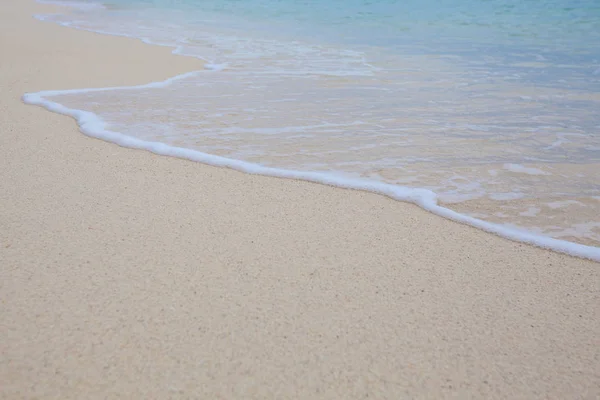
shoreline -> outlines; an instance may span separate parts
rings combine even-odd
[[[397,201],[414,204],[438,216],[482,230],[510,240],[573,256],[600,262],[600,247],[555,238],[535,233],[520,227],[511,227],[470,216],[440,204],[435,193],[426,189],[401,186],[376,181],[338,177],[334,174],[318,172],[282,169],[200,152],[192,149],[176,147],[160,142],[149,142],[117,132],[106,129],[106,123],[96,114],[83,110],[69,108],[46,98],[64,94],[136,89],[147,87],[165,87],[176,81],[195,74],[202,71],[192,71],[165,79],[135,86],[125,86],[44,91],[24,94],[23,101],[27,104],[40,106],[50,111],[71,117],[76,120],[81,132],[85,135],[112,143],[123,147],[148,151],[158,155],[174,157],[218,167],[223,167],[246,173],[288,179],[295,179],[332,186],[337,188],[364,191],[384,196]],[[170,48],[173,55],[178,55],[179,48],[175,46],[152,43],[142,38],[115,34],[71,27],[59,24],[64,27],[116,37],[126,37],[146,44]],[[195,57],[188,56],[200,62],[204,62]]]
[[[408,397],[563,398],[579,393],[584,398],[600,395],[597,337],[600,333],[598,264],[507,240],[433,215],[411,204],[402,203],[374,194],[291,180],[274,179],[123,148],[82,135],[70,119],[21,103],[22,93],[61,88],[140,85],[198,69],[198,60],[169,54],[169,49],[145,45],[137,40],[89,33],[34,20],[31,15],[48,7],[28,1],[18,3],[2,0],[0,50],[8,63],[1,63],[2,97],[0,180],[5,186],[0,215],[0,263],[3,267],[0,381],[0,397],[84,398],[137,397],[306,398]]]

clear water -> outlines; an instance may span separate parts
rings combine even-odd
[[[57,95],[55,100],[69,107],[92,111],[109,123],[110,129],[140,138],[273,167],[305,171],[319,171],[435,191],[441,203],[459,212],[490,221],[580,243],[600,246],[600,3],[596,0],[383,1],[197,0],[78,2],[72,12],[42,18],[77,28],[141,38],[149,42],[172,46],[180,53],[206,60],[207,70],[164,87]]]

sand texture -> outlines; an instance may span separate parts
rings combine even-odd
[[[120,147],[81,135],[72,119],[21,103],[22,94],[42,90],[141,84],[202,67],[197,60],[171,55],[169,49],[150,46],[134,40],[83,32],[35,20],[31,15],[49,9],[30,0],[0,0],[0,399],[152,399],[175,398],[231,399],[422,398],[596,399],[600,397],[600,264],[509,241],[441,218],[415,207],[376,195],[296,181],[255,176]]]

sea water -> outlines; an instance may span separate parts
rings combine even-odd
[[[79,118],[84,132],[127,145],[269,175],[281,175],[370,190],[415,203],[440,214],[510,237],[556,248],[563,240],[595,247],[600,246],[600,3],[596,0],[219,0],[154,0],[64,1],[59,3],[73,6],[67,13],[39,16],[44,20],[91,31],[139,38],[149,43],[171,46],[176,53],[204,59],[207,69],[142,87],[43,93],[25,99]],[[599,257],[600,249],[587,249]]]

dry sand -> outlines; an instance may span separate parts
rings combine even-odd
[[[28,1],[0,0],[0,398],[86,399],[91,398],[426,398],[595,399],[600,397],[600,265],[502,239],[376,195],[300,182],[255,176],[123,148],[81,135],[72,119],[20,103],[21,94],[30,91],[144,83],[200,67],[196,60],[169,55],[169,50],[130,40],[77,31],[34,20],[30,15],[48,8]]]

